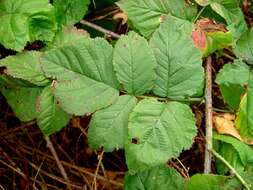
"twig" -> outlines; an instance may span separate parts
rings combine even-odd
[[[231,171],[243,185],[247,190],[250,190],[251,185],[246,182],[242,177],[229,163],[217,152],[213,149],[211,149],[210,152],[216,157],[224,163]]]
[[[38,169],[34,178],[33,189],[37,189],[36,185],[35,184],[35,180],[37,179],[37,175],[38,176],[42,166],[44,162],[44,160],[43,160],[40,165]]]
[[[0,159],[0,163],[4,165],[17,173],[25,179],[27,179],[27,176],[19,169],[17,169],[14,167],[1,160]]]
[[[78,189],[83,189],[83,187],[79,185],[73,184],[69,182],[67,182],[64,178],[64,180],[61,178],[52,174],[48,173],[45,171],[41,169],[40,169],[40,173],[41,173],[52,179],[57,181],[63,184],[65,184],[69,187],[67,188],[72,187]],[[40,167],[38,167],[34,164],[30,162],[29,164],[35,169],[38,170],[39,168]]]
[[[69,163],[65,161],[60,161],[63,165],[71,169],[73,169],[83,173],[92,177],[93,177],[96,175],[91,172],[89,172],[86,168],[74,165]],[[42,152],[38,150],[36,150],[33,152],[29,152],[32,151],[32,148],[25,145],[20,145],[23,147],[20,150],[30,155],[34,155],[35,152],[38,154],[42,155],[49,160],[54,160],[54,158],[52,156],[45,154]],[[123,185],[122,183],[109,179],[106,178],[100,175],[97,175],[97,179],[104,181],[116,186],[122,187]],[[122,174],[118,172],[120,175],[124,175]]]
[[[90,22],[85,20],[81,20],[80,23],[87,26],[92,28],[103,33],[115,38],[120,38],[120,35],[109,30],[102,28],[102,27]]]
[[[96,181],[99,169],[102,162],[104,151],[102,151],[98,156],[98,162],[97,167],[95,173],[94,179],[93,180],[92,187],[94,187],[94,190],[97,190],[97,185]]]
[[[72,190],[70,189],[72,189],[70,185],[69,186],[70,182],[69,179],[65,170],[62,164],[59,159],[57,154],[51,141],[49,137],[50,136],[45,136],[45,139],[47,143],[47,146],[50,150],[54,158],[59,169],[61,174],[65,180],[66,180],[68,189]]]
[[[186,169],[186,168],[182,162],[181,163],[180,159],[176,158],[176,159],[182,167],[185,172],[185,173],[187,177],[187,179],[190,179],[189,172],[188,174],[188,169]]]
[[[212,106],[212,60],[211,56],[209,56],[206,61],[206,86],[205,97],[206,105],[205,109],[206,119],[206,139],[205,154],[204,169],[204,173],[208,174],[209,173],[211,172],[211,167],[212,155],[210,152],[210,151],[212,148]]]

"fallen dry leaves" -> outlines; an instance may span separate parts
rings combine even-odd
[[[213,121],[214,127],[220,135],[221,134],[228,135],[232,136],[245,143],[246,143],[246,142],[240,135],[239,131],[236,129],[235,124],[235,115],[230,113],[218,113],[214,112],[213,115]],[[248,144],[253,145],[253,142],[249,143],[246,144]]]

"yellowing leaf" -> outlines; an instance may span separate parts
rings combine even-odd
[[[199,48],[203,56],[205,57],[209,55],[217,50],[220,50],[224,48],[232,45],[232,34],[227,30],[223,24],[215,24],[215,22],[210,19],[204,18],[206,19],[202,19],[197,22],[195,28],[192,33],[192,38],[194,42],[196,47]]]
[[[236,130],[234,122],[235,116],[235,115],[229,113],[226,113],[222,114],[214,115],[213,120],[214,126],[219,134],[225,134],[230,135],[242,141],[242,139],[238,131]]]
[[[195,2],[202,6],[206,6],[210,4],[210,0],[195,0]]]

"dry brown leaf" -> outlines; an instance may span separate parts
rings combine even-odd
[[[124,13],[116,13],[113,17],[114,20],[121,20],[121,24],[123,25],[127,23],[128,19],[128,16]]]
[[[223,114],[216,114],[213,116],[213,120],[214,126],[219,134],[223,134],[230,135],[240,140],[241,141],[243,141],[239,133],[235,127],[234,121],[235,117],[235,115],[229,113],[225,113]]]

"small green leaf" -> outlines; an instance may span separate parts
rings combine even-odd
[[[32,51],[30,52],[22,53],[12,56],[0,60],[0,67],[7,67],[4,71],[4,73],[18,79],[21,79],[29,81],[29,82],[39,86],[43,86],[47,85],[50,81],[45,77],[40,67],[40,63],[39,61],[41,54],[38,52]]]
[[[169,166],[161,165],[163,166],[158,166],[149,170],[135,174],[136,175],[131,175],[127,173],[124,180],[124,190],[153,190],[157,189],[162,190],[184,190],[185,181],[184,180],[175,169],[171,168],[167,167]]]
[[[35,119],[37,115],[36,108],[36,101],[38,96],[41,92],[43,88],[37,87],[21,87],[17,86],[14,88],[2,87],[1,90],[2,93],[6,99],[8,104],[9,104],[12,109],[17,117],[22,121],[26,122]]]
[[[228,28],[231,32],[233,36],[235,41],[239,39],[242,34],[247,31],[247,25],[244,19],[244,17],[243,13],[240,8],[237,0],[213,0],[210,5],[212,9],[225,19],[227,24],[228,24]]]
[[[56,99],[59,103],[59,106],[68,113],[77,115],[81,116],[85,114],[89,114],[106,107],[110,105],[115,102],[118,97],[119,93],[117,90],[103,83],[98,82],[84,76],[80,75],[73,75],[71,79],[57,82],[55,81],[53,85],[53,92]]]
[[[137,100],[134,96],[124,95],[119,97],[117,101],[109,107],[98,111],[93,115],[90,123],[88,132],[89,144],[95,149],[102,147],[105,151],[109,152],[115,149],[123,148],[125,141],[127,137],[127,128],[129,115],[132,110],[136,104]]]
[[[221,50],[232,45],[233,41],[233,39],[231,33],[232,32],[228,32],[217,31],[213,32],[208,32],[206,33],[207,39],[207,45],[204,53],[203,54],[204,57],[206,57],[212,53],[218,50]]]
[[[88,5],[90,4],[90,0],[54,0],[53,3],[53,4],[55,8],[56,15],[56,19],[59,25],[70,25],[74,24],[82,19],[82,18],[86,13],[88,9]]]
[[[138,103],[130,115],[128,128],[128,138],[125,149],[127,163],[130,173],[138,172],[165,163],[170,159],[177,156],[184,150],[190,148],[193,142],[193,139],[196,134],[195,120],[193,115],[189,106],[176,102],[162,103],[152,99],[144,99]]]
[[[136,29],[139,30],[142,35],[146,37],[150,36],[154,32],[156,28],[158,28],[161,22],[163,22],[164,16],[168,15],[172,15],[183,19],[192,20],[195,16],[197,12],[196,6],[191,4],[186,3],[184,0],[168,0],[164,1],[158,0],[122,0],[116,4],[126,13]]]
[[[234,149],[235,149],[238,154],[243,165],[245,166],[249,163],[253,162],[253,148],[243,142],[240,141],[233,137],[225,135],[220,135],[216,134],[215,136],[214,134],[214,139],[217,140],[222,141],[220,142],[226,143],[232,145]],[[230,151],[229,148],[228,151]]]
[[[154,51],[158,65],[156,71],[157,77],[153,91],[157,95],[163,97],[175,98],[180,97],[187,97],[202,94],[204,77],[204,72],[202,66],[202,57],[199,50],[195,47],[191,38],[191,34],[193,26],[190,22],[172,17],[169,17],[155,32],[150,40],[150,44]]]
[[[248,84],[248,78],[250,70],[248,66],[240,60],[235,60],[233,64],[226,64],[219,72],[216,79],[216,83],[219,84],[220,89],[225,101],[229,106],[235,110],[237,110],[238,107],[241,99],[241,95],[247,90],[243,87]]]
[[[45,87],[40,95],[37,100],[37,113],[38,111],[37,120],[38,125],[45,136],[46,135],[50,135],[56,132],[61,130],[62,128],[66,126],[69,121],[70,117],[68,114],[58,107],[57,102],[53,96],[52,91],[50,86],[46,86],[48,87]]]
[[[253,29],[252,29],[250,30],[249,30],[241,36],[241,37],[237,42],[235,49],[235,51],[236,55],[247,62],[247,63],[252,64],[253,64]]]
[[[152,51],[147,42],[146,39],[140,36],[136,32],[131,32],[126,36],[121,37],[117,42],[115,46],[114,57],[114,65],[116,72],[118,80],[122,83],[125,90],[130,94],[141,95],[151,90],[153,86],[155,78],[155,71],[156,61]]]
[[[52,7],[48,0],[38,0],[34,1],[20,0],[0,0],[0,18],[1,22],[0,29],[0,43],[7,48],[12,49],[17,51],[21,51],[24,47],[28,41],[41,40],[46,41],[50,41],[53,39],[56,28],[53,5]]]
[[[209,174],[196,174],[187,182],[186,189],[189,190],[195,190],[199,189],[208,190],[234,190],[241,186],[242,185],[238,184],[236,179],[234,178],[230,179],[229,177],[225,176]]]
[[[248,143],[252,143],[253,139],[253,79],[253,74],[251,71],[251,78],[248,85],[247,92],[243,97],[241,100],[238,112],[237,113],[236,122],[235,120],[236,127],[239,131],[241,136],[247,144]]]

